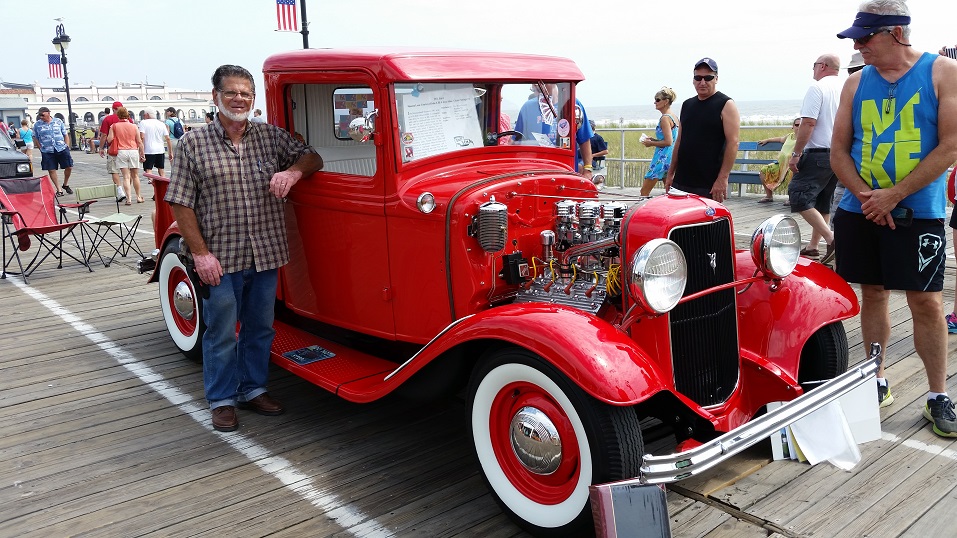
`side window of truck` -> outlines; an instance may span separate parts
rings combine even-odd
[[[323,171],[367,177],[375,176],[377,163],[375,146],[371,141],[358,142],[350,138],[348,128],[353,119],[367,115],[376,108],[373,92],[368,87],[350,86],[339,84],[296,84],[291,86],[289,94],[292,124],[295,131],[322,156],[324,163]]]

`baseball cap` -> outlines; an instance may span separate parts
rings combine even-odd
[[[121,102],[118,101],[114,101],[112,105],[112,109],[115,110],[123,106]]]
[[[851,27],[836,35],[839,38],[859,39],[869,35],[877,29],[889,26],[898,26],[909,25],[911,21],[910,16],[898,15],[887,15],[864,12],[858,12],[853,22]]]
[[[696,62],[694,68],[696,69],[702,65],[705,65],[710,68],[713,72],[718,73],[718,67],[716,61],[710,58],[706,57]]]
[[[50,110],[49,108],[44,106],[45,107],[40,107],[37,113],[37,116],[39,116],[46,112],[50,112]]]

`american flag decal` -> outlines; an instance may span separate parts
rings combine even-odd
[[[278,31],[298,31],[298,18],[297,13],[296,0],[276,0],[277,27]]]
[[[61,58],[59,54],[47,54],[48,58],[49,78],[63,78],[63,71],[61,62]]]

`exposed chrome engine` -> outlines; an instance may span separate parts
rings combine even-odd
[[[540,256],[531,256],[529,280],[522,285],[516,298],[516,302],[546,302],[573,307],[596,314],[609,295],[618,295],[620,291],[620,257],[618,238],[626,206],[618,202],[601,203],[593,200],[578,202],[571,200],[564,200],[556,203],[555,230],[543,230],[540,235],[542,249]]]

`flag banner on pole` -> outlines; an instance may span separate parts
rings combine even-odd
[[[295,32],[299,31],[296,0],[276,0],[277,18],[277,26],[278,31],[291,31]]]
[[[49,78],[63,78],[63,71],[61,63],[61,58],[59,54],[47,54],[48,58]]]

